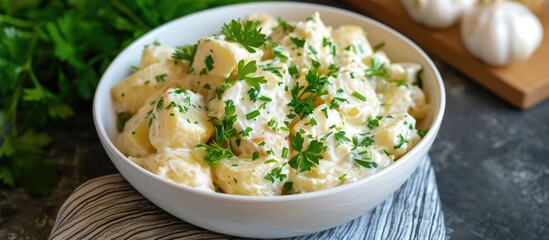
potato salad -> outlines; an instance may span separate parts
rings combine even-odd
[[[119,114],[119,133],[115,140],[118,149],[141,167],[161,177],[192,188],[231,194],[265,196],[306,193],[331,188],[368,177],[396,161],[414,146],[426,133],[427,129],[416,129],[416,122],[425,117],[429,105],[421,85],[421,65],[413,63],[393,63],[383,51],[384,43],[370,44],[366,33],[361,27],[349,25],[330,27],[323,23],[317,12],[303,21],[291,22],[265,14],[255,14],[223,24],[217,34],[203,37],[194,44],[186,46],[166,46],[156,41],[144,47],[139,66],[133,67],[133,73],[112,88],[112,96]]]

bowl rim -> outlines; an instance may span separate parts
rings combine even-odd
[[[213,198],[225,201],[256,202],[265,203],[282,202],[318,198],[342,192],[391,173],[405,162],[410,161],[413,155],[418,154],[421,148],[425,148],[429,141],[435,138],[443,118],[446,102],[446,97],[442,78],[438,70],[433,62],[423,50],[407,37],[386,25],[364,15],[340,8],[331,6],[313,3],[295,2],[256,2],[254,3],[244,3],[221,6],[201,11],[177,18],[161,25],[153,29],[135,40],[117,55],[109,65],[101,77],[94,94],[93,107],[93,114],[94,124],[99,137],[106,147],[112,150],[119,159],[110,161],[116,161],[120,160],[130,165],[139,172],[164,184],[173,189],[203,197]],[[434,71],[435,78],[436,90],[440,96],[440,101],[436,110],[433,120],[429,126],[429,130],[425,136],[409,151],[398,160],[376,173],[372,175],[362,179],[335,187],[312,192],[288,195],[266,196],[257,196],[237,195],[206,191],[189,187],[185,185],[176,183],[158,176],[148,171],[135,163],[120,152],[109,137],[103,122],[99,116],[101,116],[98,95],[100,94],[99,90],[105,88],[106,81],[104,79],[108,72],[113,71],[114,65],[117,59],[131,50],[142,40],[158,34],[159,32],[184,19],[191,18],[201,15],[207,15],[222,10],[244,7],[261,7],[265,8],[274,7],[297,7],[308,8],[325,12],[329,12],[340,15],[346,15],[355,18],[373,25],[396,36],[416,50],[427,62],[427,66],[421,66],[424,68],[430,68]],[[430,131],[436,129],[437,131]]]

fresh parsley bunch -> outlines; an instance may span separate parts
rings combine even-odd
[[[52,140],[52,130],[69,120],[75,114],[77,106],[88,106],[100,76],[115,56],[132,41],[158,25],[187,14],[208,8],[240,2],[250,2],[250,0],[135,0],[131,1],[117,0],[0,0],[0,182],[9,186],[20,185],[32,193],[48,195],[58,182],[55,163],[45,151]]]

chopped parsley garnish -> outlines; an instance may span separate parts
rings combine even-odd
[[[291,37],[290,40],[299,48],[303,48],[306,42],[306,40],[295,37]]]
[[[192,65],[194,58],[195,55],[197,50],[198,44],[193,44],[195,45],[189,45],[181,47],[177,47],[176,51],[172,54],[172,58],[175,60],[185,60],[189,62],[189,65]]]
[[[163,108],[164,100],[162,96],[158,102],[157,102],[156,106],[156,110],[161,110]]]
[[[361,147],[367,147],[373,144],[375,141],[371,136],[367,136],[359,142],[357,136],[354,136],[352,140],[354,148]]]
[[[140,69],[141,68],[137,66],[133,66],[132,64],[131,69],[135,71],[139,71]]]
[[[319,139],[323,141],[324,141],[332,134],[334,133],[332,132],[330,132],[325,134]]]
[[[176,107],[177,105],[175,102],[171,101],[170,102],[165,108],[165,110],[168,110],[172,108],[172,107]]]
[[[350,140],[345,134],[347,134],[343,131],[337,131],[334,136],[337,143],[340,145],[346,142],[351,142],[351,138]]]
[[[118,122],[117,127],[118,132],[122,132],[123,131],[128,120],[130,120],[131,116],[130,114],[121,113],[118,117],[119,118]]]
[[[279,67],[267,67],[263,68],[264,71],[268,71],[272,73],[281,78],[283,77],[283,74],[280,72],[281,68]]]
[[[294,75],[298,73],[298,70],[297,65],[292,65],[288,70],[290,74],[290,75]]]
[[[317,51],[313,46],[309,45],[308,47],[312,54],[313,53],[315,55],[319,54],[318,53]]]
[[[354,72],[349,72],[349,74],[351,78],[351,79],[355,79],[355,77],[356,77]]]
[[[205,62],[206,67],[208,71],[208,72],[212,70],[213,70],[214,66],[214,61],[212,55],[213,54],[209,54],[206,58],[204,64]]]
[[[325,37],[324,37],[322,41],[322,46],[325,47],[330,47],[334,44],[333,43],[330,39],[331,38]]]
[[[324,150],[324,144],[316,139],[311,141],[306,149],[304,149],[304,139],[299,131],[294,135],[290,135],[292,142],[291,147],[292,145],[293,150],[297,152],[288,162],[291,167],[301,172],[308,171],[319,164],[319,160],[322,159],[322,153]]]
[[[281,18],[279,16],[277,19],[279,25],[282,29],[283,32],[293,32],[295,28],[295,27],[291,25]]]
[[[418,135],[423,138],[426,134],[427,134],[428,130],[422,130],[418,129],[417,132]]]
[[[261,33],[261,28],[257,28],[259,22],[250,21],[246,21],[242,23],[233,19],[229,24],[224,24],[222,27],[222,33],[226,36],[226,40],[233,41],[240,43],[247,51],[251,53],[255,53],[257,51],[253,48],[259,48],[264,44],[266,40],[266,36]]]
[[[286,178],[286,174],[281,174],[282,168],[285,164],[281,166],[276,168],[273,168],[270,173],[269,173],[264,177],[265,179],[271,181],[273,184],[278,178],[278,181],[282,181]]]
[[[385,46],[385,42],[382,42],[377,44],[373,47],[373,51],[375,52],[380,50]]]
[[[365,70],[365,76],[367,76],[369,78],[376,76],[374,77],[386,77],[390,75],[384,67],[384,63],[380,60],[376,58],[372,58],[371,62],[371,66],[370,68]]]
[[[166,80],[167,74],[161,74],[156,76],[155,77],[155,78],[158,83],[165,82]]]
[[[345,178],[347,174],[343,174],[339,176],[338,179],[343,181]]]
[[[359,155],[355,158],[354,159],[355,163],[356,163],[361,166],[367,168],[377,168],[377,163],[371,161],[370,153],[369,155],[368,151],[361,151],[361,152],[353,154],[354,155]]]
[[[259,157],[259,152],[258,151],[254,151],[252,154],[252,160],[255,160],[259,158],[260,156]]]
[[[355,45],[350,45],[345,48],[344,49],[344,50],[349,51],[351,51],[356,54],[357,53]]]
[[[198,147],[204,147],[206,150],[206,155],[203,160],[207,163],[213,166],[217,165],[220,160],[234,156],[234,154],[231,149],[229,143],[232,138],[237,135],[237,130],[233,126],[237,120],[237,116],[235,114],[236,108],[232,100],[226,100],[225,103],[225,116],[221,119],[214,117],[210,117],[209,121],[211,122],[214,128],[215,132],[215,137],[210,145],[204,144],[199,144]]]
[[[367,100],[365,96],[355,91],[353,91],[351,95],[356,98],[362,101],[366,102]]]
[[[325,88],[326,85],[329,84],[328,78],[324,76],[319,72],[315,69],[310,69],[305,78],[308,83],[307,87],[300,86],[298,81],[295,85],[290,92],[292,97],[292,99],[288,105],[288,106],[293,107],[293,111],[302,119],[309,114],[313,113],[315,106],[314,102],[318,97],[329,94]]]
[[[314,68],[319,68],[321,64],[319,64],[321,63],[313,59],[311,59],[311,62]]]
[[[272,48],[273,54],[274,56],[279,58],[282,62],[286,62],[288,60],[289,56],[287,54],[281,47],[277,46]]]
[[[383,149],[384,154],[389,157],[391,154],[390,152],[389,152],[385,149]]]
[[[328,108],[326,107],[320,110],[325,114],[326,119],[327,117],[328,119]]]
[[[370,161],[368,161],[364,159],[355,159],[355,162],[359,165],[366,168],[377,168],[377,163]]]
[[[416,77],[417,81],[413,84],[416,85],[421,89],[423,89],[423,82],[422,78],[423,68],[419,70]]]
[[[293,186],[293,182],[289,182],[291,181],[284,183],[283,188],[285,191],[289,191],[291,190]]]
[[[244,64],[244,60],[240,60],[238,64],[238,72],[237,79],[240,80],[245,80],[250,86],[255,87],[259,87],[260,84],[267,83],[267,79],[266,81],[264,77],[265,76],[253,77],[246,76],[257,71],[256,60],[251,61],[246,64]]]
[[[209,164],[213,166],[215,166],[223,159],[231,157],[235,155],[229,147],[224,147],[219,144],[215,142],[209,145],[205,144],[199,144],[198,147],[204,147],[206,152],[206,154],[203,158],[204,161]]]
[[[394,149],[398,149],[402,147],[403,144],[408,143],[410,142],[408,141],[400,134],[398,134],[399,144],[398,144],[393,147]]]
[[[372,118],[369,118],[366,122],[368,127],[371,129],[378,127],[379,127],[379,120],[382,118],[380,117],[376,117]]]
[[[406,81],[407,80],[402,79],[400,80],[395,80],[396,85],[397,87],[402,86],[406,88],[410,88],[409,87]]]
[[[241,135],[244,137],[249,137],[249,133],[254,130],[252,129],[254,128],[249,127],[245,127],[247,128],[241,132]]]
[[[332,109],[340,107],[340,103],[345,103],[345,102],[349,103],[349,101],[347,99],[339,97],[334,97],[330,102],[330,109]]]

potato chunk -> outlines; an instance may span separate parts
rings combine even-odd
[[[129,158],[133,161],[139,164],[149,171],[161,177],[186,186],[213,192],[215,190],[212,179],[211,171],[211,167],[204,162],[196,160],[191,154],[191,150],[177,149],[165,149],[149,157],[145,158]]]
[[[170,88],[157,100],[151,113],[149,136],[151,143],[158,151],[167,148],[195,148],[199,143],[204,143],[209,139],[213,132],[213,127],[208,120],[203,98],[200,94],[195,93],[191,91],[177,88]]]
[[[284,160],[273,156],[269,156],[254,160],[246,158],[236,157],[221,160],[214,170],[215,174],[215,182],[225,193],[241,195],[270,196],[280,195],[284,184],[286,182],[289,171],[289,167]]]

